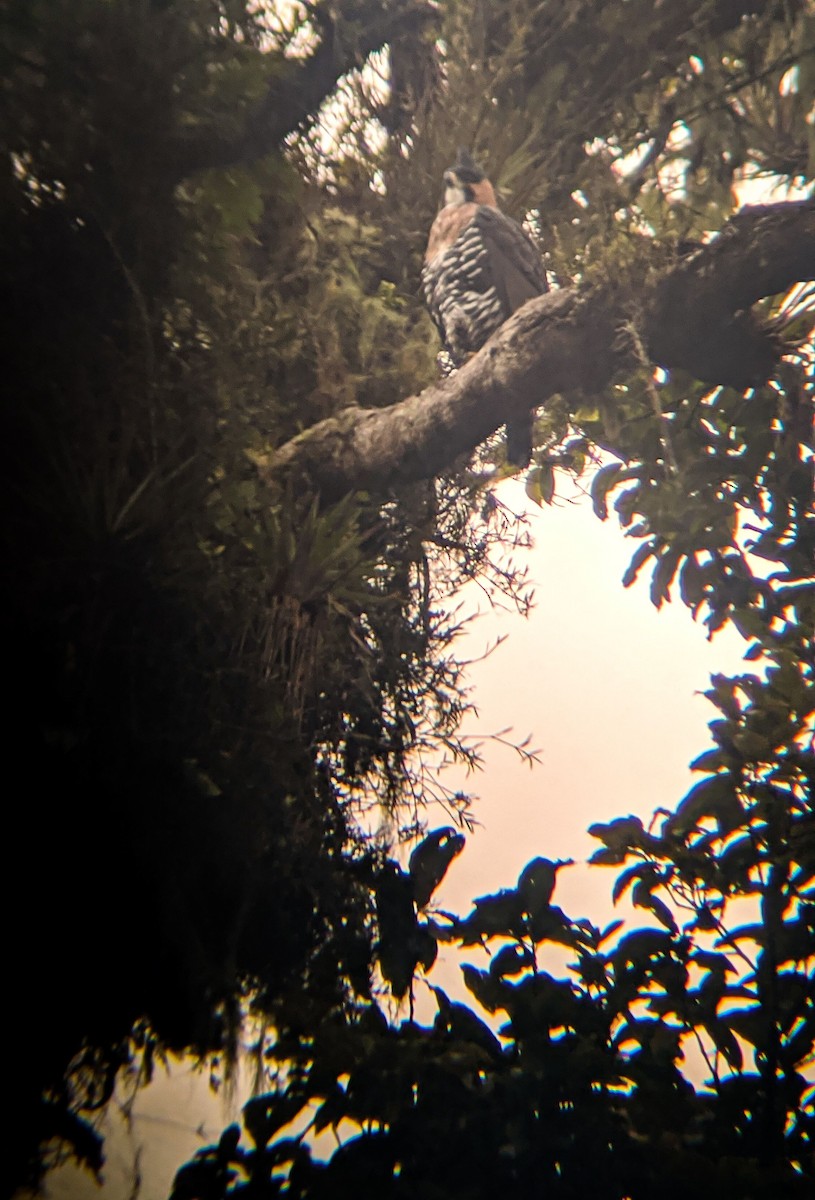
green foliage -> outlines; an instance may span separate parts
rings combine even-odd
[[[416,385],[417,364],[431,362],[424,323],[377,267],[370,221],[332,202],[274,148],[256,159],[181,174],[180,165],[201,129],[215,142],[231,137],[286,61],[240,4],[220,14],[199,0],[156,5],[90,0],[80,6],[12,4],[3,15],[3,47],[10,83],[3,96],[3,318],[8,343],[3,596],[13,636],[6,673],[15,702],[9,732],[35,800],[14,803],[12,842],[30,848],[32,912],[9,937],[17,989],[9,1070],[23,1078],[7,1166],[14,1181],[41,1170],[40,1140],[64,1135],[86,1161],[98,1164],[74,1111],[90,1113],[128,1056],[134,1023],[145,1019],[163,1048],[233,1055],[242,1010],[327,1012],[370,990],[372,898],[364,885],[379,857],[358,823],[363,803],[401,809],[405,825],[420,822],[423,800],[416,783],[440,741],[454,750],[462,699],[458,666],[445,651],[457,624],[439,605],[459,571],[431,585],[422,540],[437,523],[433,490],[396,504],[359,496],[326,510],[312,494],[271,492],[257,469],[266,451],[317,418],[351,404],[382,404]],[[46,954],[42,921],[58,920],[63,931]],[[468,521],[455,522],[465,547]]]
[[[746,976],[737,954],[752,930],[719,936],[717,950],[704,950],[692,931],[640,929],[614,941],[620,922],[600,931],[587,920],[572,920],[551,901],[558,865],[539,858],[522,872],[516,887],[478,901],[468,918],[445,917],[435,936],[465,946],[483,945],[490,956],[488,971],[465,965],[463,977],[479,1008],[452,1002],[442,989],[433,987],[438,1011],[431,1027],[409,1020],[390,1026],[374,1000],[348,1022],[331,1021],[301,1044],[282,1038],[273,1050],[288,1062],[288,1079],[276,1090],[247,1103],[243,1120],[253,1146],[243,1147],[238,1137],[201,1151],[176,1177],[173,1200],[235,1195],[349,1196],[354,1195],[472,1197],[514,1190],[526,1195],[623,1197],[684,1196],[689,1185],[701,1196],[805,1196],[812,1187],[806,1157],[812,1130],[812,1089],[797,1068],[812,1046],[812,999],[792,945],[779,957],[786,962],[783,1023],[794,1034],[783,1039],[774,1111],[769,1112],[764,1054],[776,1020],[754,993],[767,968]],[[695,1091],[681,1073],[682,1046],[693,1037],[704,1038],[712,1073],[707,1089]],[[344,1137],[341,1146],[324,1158],[310,1139],[330,1124]],[[543,968],[551,947],[568,947],[570,959],[558,975]],[[610,844],[638,846],[617,825],[601,834]],[[746,1069],[742,1045],[756,1046],[757,1072]],[[773,1135],[782,1141],[779,1154],[767,1153]]]
[[[805,0],[652,3],[320,2],[289,14],[236,0],[10,0],[0,20],[0,211],[7,423],[3,464],[10,743],[27,782],[11,805],[11,845],[26,848],[31,909],[8,933],[13,992],[6,1039],[8,1073],[19,1089],[4,1163],[12,1183],[37,1179],[57,1142],[98,1170],[101,1148],[83,1119],[108,1102],[120,1066],[170,1050],[234,1056],[242,1014],[255,1007],[275,1031],[269,1057],[282,1082],[244,1110],[250,1150],[235,1127],[178,1174],[176,1196],[490,1195],[791,1197],[811,1190],[813,1121],[813,659],[811,350],[807,306],[771,302],[762,314],[787,341],[777,377],[746,395],[655,373],[645,354],[635,291],[730,215],[734,184],[751,171],[799,184],[812,173],[813,19]],[[443,168],[461,142],[488,161],[510,211],[539,232],[554,281],[613,280],[628,303],[640,365],[602,396],[560,395],[539,415],[528,495],[549,504],[559,469],[599,464],[591,486],[598,517],[612,509],[638,544],[625,583],[648,569],[657,607],[677,596],[713,633],[729,621],[746,637],[753,673],[711,680],[713,746],[695,763],[703,778],[657,827],[626,817],[598,829],[597,863],[621,868],[615,889],[648,916],[645,928],[599,930],[552,903],[559,863],[536,857],[511,888],[478,899],[464,918],[439,911],[433,899],[464,838],[448,824],[420,839],[405,871],[384,843],[424,833],[425,808],[435,797],[465,823],[467,798],[446,795],[432,768],[441,753],[471,759],[456,733],[468,703],[463,665],[454,658],[455,592],[468,578],[524,609],[529,595],[510,554],[527,536],[484,483],[489,444],[439,478],[382,497],[357,493],[330,507],[302,479],[281,490],[268,475],[272,452],[323,418],[392,404],[433,379],[436,344],[417,289],[420,257]],[[431,973],[439,941],[490,954],[488,967],[464,967],[472,1008],[436,988],[434,1026],[385,1020],[382,993],[414,1003],[416,980]],[[710,1077],[694,1088],[681,1072],[688,1044],[700,1046]],[[343,1143],[322,1163],[306,1135],[332,1128]],[[373,49],[383,82],[358,69]]]

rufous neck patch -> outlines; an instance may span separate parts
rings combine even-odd
[[[493,186],[487,178],[471,185],[471,189],[476,203],[482,205],[498,208],[495,192]]]

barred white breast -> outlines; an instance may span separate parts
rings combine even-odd
[[[549,289],[538,247],[518,223],[505,215],[496,207],[494,190],[481,169],[461,150],[456,165],[445,172],[446,204],[438,214],[431,229],[421,279],[425,300],[453,369],[461,366],[523,304]],[[507,425],[508,460],[519,466],[526,465],[531,455],[532,414],[526,419],[515,419]]]

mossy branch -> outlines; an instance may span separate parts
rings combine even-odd
[[[393,486],[433,476],[488,437],[513,413],[543,405],[554,393],[598,393],[623,371],[641,366],[630,338],[624,334],[634,300],[642,318],[642,339],[650,361],[667,368],[684,369],[703,381],[743,389],[760,384],[772,373],[784,351],[775,333],[759,321],[750,309],[759,299],[780,293],[797,281],[815,279],[815,200],[745,208],[727,223],[717,238],[652,276],[644,267],[639,295],[633,296],[630,273],[626,283],[562,289],[531,301],[508,321],[470,362],[451,377],[389,407],[375,410],[352,409],[320,422],[278,449],[262,470],[270,484],[294,476],[320,491],[326,502],[357,489],[386,493]]]

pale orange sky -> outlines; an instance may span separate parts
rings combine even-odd
[[[528,734],[542,761],[530,769],[510,748],[484,741],[485,770],[466,779],[447,773],[448,782],[480,796],[473,809],[479,825],[436,896],[441,907],[466,912],[473,897],[514,885],[521,867],[535,855],[585,860],[599,844],[586,834],[587,825],[635,812],[647,820],[656,807],[674,807],[693,782],[687,764],[710,745],[707,724],[716,713],[702,695],[711,672],[739,673],[744,645],[734,631],[723,630],[711,641],[678,600],[657,613],[649,601],[646,582],[625,591],[620,582],[636,544],[626,540],[613,518],[599,523],[585,497],[578,503],[568,480],[560,479],[555,504],[539,509],[527,499],[521,481],[502,483],[500,497],[511,509],[528,512],[535,544],[528,557],[537,600],[529,620],[502,610],[484,613],[457,645],[460,658],[476,658],[502,633],[508,640],[470,672],[479,719],[468,720],[467,731],[481,736],[511,727],[519,742]],[[169,1079],[157,1070],[157,1082],[138,1097],[129,1127],[122,1126],[108,1144],[107,1184],[99,1191],[88,1177],[67,1169],[52,1177],[47,1194],[53,1200],[124,1200],[132,1188],[134,1156],[139,1149],[143,1200],[167,1196],[176,1167],[238,1117],[246,1083],[240,1080],[231,1101],[209,1095],[205,1078],[176,1065]],[[609,898],[615,870],[576,866],[560,873],[555,899],[569,915],[604,923],[629,911],[614,912]],[[431,980],[466,998],[452,953],[447,951]],[[445,814],[429,812],[430,828],[449,823]],[[428,1008],[419,996],[419,1013]]]
[[[677,599],[657,612],[648,598],[648,570],[633,588],[624,589],[620,580],[638,543],[624,537],[613,516],[600,523],[586,498],[579,499],[567,480],[560,480],[555,504],[539,509],[527,499],[520,481],[502,484],[501,499],[516,511],[528,512],[535,545],[527,556],[536,592],[535,608],[528,620],[507,612],[485,612],[459,645],[464,657],[474,657],[502,632],[509,637],[491,656],[471,668],[479,719],[467,721],[469,731],[491,733],[511,726],[518,741],[531,734],[531,745],[540,750],[540,764],[529,767],[511,749],[484,742],[485,771],[461,778],[461,785],[481,796],[473,811],[481,824],[450,871],[442,893],[445,905],[466,905],[474,895],[513,884],[521,868],[534,855],[582,860],[601,845],[585,833],[589,824],[633,813],[648,819],[657,807],[674,807],[692,784],[688,763],[711,744],[707,724],[717,713],[702,694],[712,672],[740,673],[744,643],[734,630],[724,629],[708,642],[706,630]],[[570,914],[602,921],[611,911],[605,902],[615,871],[595,868],[589,872],[565,871],[559,875],[558,898]]]
[[[508,639],[470,671],[479,718],[467,720],[467,731],[483,735],[511,728],[517,742],[529,735],[540,761],[530,767],[510,747],[483,742],[484,771],[468,775],[456,768],[446,773],[450,784],[478,795],[473,811],[479,824],[436,895],[440,907],[466,914],[473,897],[514,885],[523,866],[536,855],[576,862],[559,873],[555,900],[571,917],[587,917],[599,926],[633,913],[627,901],[614,908],[610,896],[617,870],[584,865],[600,843],[586,833],[589,825],[634,813],[647,823],[656,808],[674,808],[696,778],[687,765],[710,745],[709,723],[718,713],[703,695],[712,672],[736,674],[745,670],[743,641],[733,629],[724,629],[707,641],[707,629],[677,600],[657,611],[650,602],[647,564],[638,583],[626,590],[620,582],[638,543],[626,538],[613,513],[602,523],[568,478],[559,476],[556,502],[540,509],[527,498],[521,481],[506,481],[498,494],[511,510],[528,514],[534,545],[527,557],[536,597],[531,617],[484,609],[459,644],[461,658],[476,658],[503,633]],[[432,980],[461,999],[469,1000],[452,950],[443,948]],[[427,1020],[431,1005],[430,998],[418,1005],[421,1016]],[[477,948],[464,957],[483,968]],[[640,924],[653,923],[641,909],[633,917]],[[430,827],[447,823],[428,814]]]

